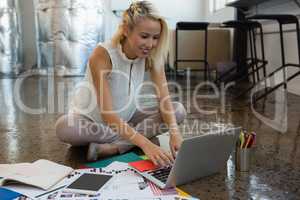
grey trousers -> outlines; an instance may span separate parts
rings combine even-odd
[[[123,138],[117,133],[113,131],[110,127],[106,125],[101,123],[97,123],[82,115],[78,114],[66,114],[58,118],[55,126],[56,130],[57,137],[63,142],[68,143],[74,146],[82,146],[87,145],[90,143],[98,143],[100,144],[109,143],[117,145],[120,153],[124,153],[134,147],[132,143]],[[163,122],[160,111],[157,106],[143,108],[143,112],[137,110],[132,117],[128,123],[132,127],[139,133],[150,139],[166,131],[167,131],[166,127]],[[186,111],[184,107],[181,103],[177,102],[173,102],[173,106],[177,122],[179,125],[185,119],[186,115]]]

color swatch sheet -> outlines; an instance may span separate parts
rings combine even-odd
[[[123,162],[127,163],[142,160],[142,158],[135,153],[134,152],[130,152],[128,153],[127,153],[115,156],[105,159],[95,162],[85,164],[86,167],[95,168],[101,168],[106,167],[115,161]]]

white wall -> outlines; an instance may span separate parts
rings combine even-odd
[[[209,10],[205,18],[208,22],[219,23],[230,20],[234,20],[235,16],[235,12],[234,8],[223,8],[213,13],[209,13]]]
[[[205,13],[204,11],[204,19],[209,22],[214,23],[219,23],[230,20],[234,20],[235,16],[235,9],[231,7],[226,7],[216,11],[216,12],[211,13],[209,10],[209,1],[212,1],[210,0],[203,0],[202,2]]]
[[[149,0],[158,10],[163,17],[165,17],[167,21],[170,28],[173,29],[175,28],[176,22],[181,21],[203,21],[205,17],[205,8],[202,0],[190,0],[186,1],[180,0]],[[127,0],[127,2],[129,3],[124,3],[125,0],[111,0],[111,2],[109,6],[107,2],[108,7],[111,7],[112,10],[117,9],[126,9],[132,0]],[[112,17],[113,22],[111,26],[114,31],[117,26],[118,21],[117,21]],[[123,3],[118,3],[118,2],[122,2]],[[105,1],[109,2],[109,0]]]
[[[203,21],[205,16],[205,9],[202,0],[154,0],[150,0],[157,8],[163,16],[167,18],[170,27],[174,29],[176,22],[181,21]]]

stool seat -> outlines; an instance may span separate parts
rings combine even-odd
[[[248,19],[265,20],[276,20],[281,24],[288,24],[297,23],[298,21],[298,20],[297,16],[293,15],[281,14],[273,15],[275,14],[258,14],[260,15],[256,15],[246,18]]]
[[[209,23],[205,22],[178,22],[176,25],[176,29],[181,30],[206,30],[209,25]]]
[[[222,23],[221,27],[234,28],[247,29],[260,28],[261,26],[262,25],[258,22],[254,21],[247,21],[233,20],[229,20],[231,21],[226,21]]]

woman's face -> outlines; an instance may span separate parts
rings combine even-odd
[[[134,57],[145,58],[149,56],[152,49],[156,47],[158,43],[160,37],[161,29],[161,25],[159,21],[147,18],[143,19],[141,19],[131,31],[129,28],[126,34],[127,42],[127,47],[129,48],[125,48],[125,53],[127,53],[129,57],[134,58]]]

